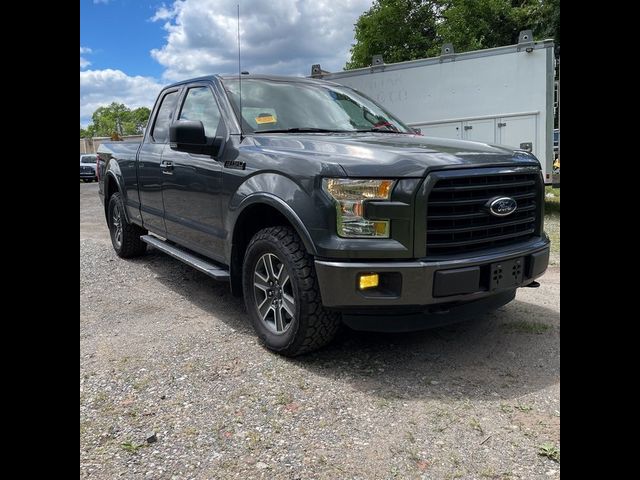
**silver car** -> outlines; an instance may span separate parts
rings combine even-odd
[[[93,180],[97,180],[96,171],[97,156],[94,154],[80,154],[80,179],[84,182],[92,182]]]

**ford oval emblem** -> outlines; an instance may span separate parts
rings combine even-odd
[[[489,209],[490,213],[495,216],[501,217],[511,215],[517,208],[517,204],[516,200],[510,197],[497,197],[489,200],[486,205]]]

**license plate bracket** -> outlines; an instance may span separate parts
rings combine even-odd
[[[508,288],[517,286],[521,284],[523,280],[524,263],[524,257],[493,263],[490,266],[490,290],[494,290]]]

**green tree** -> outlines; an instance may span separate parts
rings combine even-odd
[[[351,58],[346,65],[346,69],[365,67],[370,65],[372,54],[382,54],[385,62],[391,63],[439,55],[442,44],[453,43],[455,52],[497,47],[517,43],[519,31],[532,28],[536,40],[552,37],[558,45],[560,41],[560,0],[376,0],[372,7],[359,18],[355,26],[355,43],[351,50]]]
[[[141,134],[147,123],[151,112],[149,108],[145,107],[139,107],[139,108],[132,110],[130,116],[130,121],[131,129],[137,133],[134,134]]]
[[[518,43],[519,31],[532,28],[535,40],[550,32],[547,24],[551,9],[549,1],[537,0],[450,0],[443,13],[444,21],[439,25],[438,34],[443,41],[453,43],[456,52],[490,48]],[[556,0],[557,8],[559,12],[559,0]]]
[[[437,42],[437,24],[441,14],[442,1],[418,0],[376,0],[370,9],[361,16],[355,25],[355,38],[356,42],[351,49],[351,59],[347,62],[346,69],[360,68],[370,65],[372,54],[382,54],[385,62],[391,63],[425,57],[439,49]]]
[[[123,104],[114,102],[105,107],[100,107],[92,114],[92,123],[87,127],[86,131],[89,136],[111,136],[115,134],[119,136],[141,134],[148,120],[151,111],[146,107],[142,107],[132,110]]]
[[[87,138],[89,136],[89,132],[81,127],[80,128],[80,138]]]

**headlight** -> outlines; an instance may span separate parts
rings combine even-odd
[[[394,182],[393,180],[367,179],[347,179],[325,178],[323,182],[323,190],[336,200],[337,220],[337,232],[339,236],[351,238],[389,238],[389,220],[368,220],[363,217],[364,207],[364,202],[368,200],[389,200]]]

